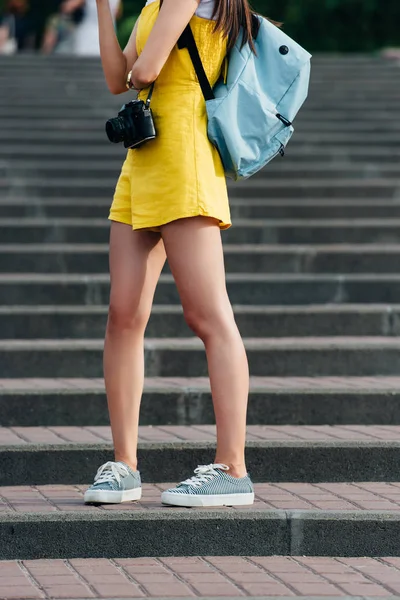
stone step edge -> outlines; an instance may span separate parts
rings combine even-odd
[[[283,351],[318,350],[361,350],[365,351],[369,349],[400,349],[400,338],[387,336],[370,336],[360,337],[328,336],[326,337],[293,337],[271,338],[266,337],[254,338],[242,338],[247,350],[252,352],[267,350]],[[37,352],[46,351],[60,352],[77,350],[82,351],[102,351],[105,342],[101,339],[34,339],[0,340],[0,352],[15,352],[31,350]],[[193,337],[186,338],[145,338],[144,342],[146,351],[171,350],[169,351],[192,351],[197,352],[203,350],[204,346],[200,339]]]
[[[400,394],[400,377],[386,376],[354,377],[356,376],[330,377],[264,377],[250,376],[250,394],[266,393],[271,394],[318,394],[323,393],[334,394],[338,393],[372,395],[376,393],[390,392],[394,394]],[[40,396],[58,393],[65,395],[88,394],[96,394],[105,395],[104,379],[78,378],[44,378],[0,379],[0,395],[23,395]],[[198,377],[189,378],[179,377],[155,377],[145,379],[144,391],[148,393],[162,394],[169,393],[210,393],[209,379]]]
[[[396,178],[388,179],[383,177],[369,178],[351,178],[331,179],[327,178],[315,180],[307,178],[303,178],[286,180],[272,179],[268,181],[268,187],[272,192],[272,188],[281,189],[312,188],[344,188],[348,190],[352,188],[361,188],[371,190],[371,188],[377,188],[388,189],[397,188],[400,184],[400,179]],[[9,190],[11,186],[13,191],[19,188],[26,188],[28,192],[30,187],[35,187],[35,189],[53,187],[58,189],[62,186],[73,188],[96,188],[102,190],[115,187],[115,183],[112,178],[106,178],[102,179],[94,178],[81,178],[69,179],[63,178],[49,179],[25,177],[25,179],[10,183],[4,181],[0,181],[0,190]],[[266,184],[263,178],[257,178],[246,184],[242,182],[229,183],[228,188],[239,190],[247,187],[248,190],[258,188],[265,190]]]
[[[373,511],[367,513],[315,511],[310,512],[291,510],[284,511],[208,510],[173,510],[163,513],[154,511],[104,511],[104,515],[59,513],[49,515],[35,514],[21,514],[10,516],[0,515],[0,529],[2,540],[0,560],[26,560],[38,558],[90,558],[106,556],[125,557],[218,555],[279,556],[397,556],[399,549],[398,534],[400,526],[400,514],[391,512]],[[111,524],[113,535],[109,535]]]
[[[389,314],[400,310],[400,303],[393,303],[387,304],[381,303],[361,304],[325,304],[296,305],[269,305],[233,304],[232,307],[236,313],[245,314],[253,314],[257,315],[262,314],[274,315],[281,314],[330,314],[334,313],[343,314],[363,313],[374,314],[379,314],[383,312]],[[66,305],[58,304],[56,305],[0,305],[0,315],[52,315],[66,314],[70,315],[91,314],[105,314],[108,310],[108,305]],[[154,304],[152,308],[152,312],[158,314],[183,314],[183,310],[180,305],[168,304]]]
[[[277,426],[364,425],[400,425],[400,377],[365,378],[251,378],[247,419],[248,426],[257,425]],[[109,425],[106,397],[103,380],[0,380],[0,423],[2,427],[88,427]],[[141,426],[165,426],[211,425],[215,423],[209,380],[205,378],[191,379],[149,378],[145,381],[141,409]]]
[[[246,450],[262,451],[275,449],[296,449],[305,450],[310,449],[347,450],[358,449],[373,450],[388,449],[393,451],[400,456],[400,426],[392,426],[398,428],[398,432],[387,439],[336,439],[332,438],[328,439],[291,439],[269,439],[255,441],[251,440],[246,442]],[[26,442],[21,437],[21,443],[9,444],[0,444],[0,455],[11,454],[22,454],[26,455],[52,452],[60,454],[65,453],[80,453],[91,452],[100,454],[112,450],[113,446],[111,441],[89,442],[73,441],[56,443]],[[205,440],[196,440],[192,441],[177,438],[172,441],[138,441],[138,451],[155,453],[162,452],[193,452],[209,451],[217,446],[211,435]],[[7,430],[17,430],[23,434],[24,429],[32,429],[39,430],[40,427],[29,428],[19,427],[0,428],[0,434]],[[49,430],[63,429],[67,435],[69,427],[48,427]],[[256,426],[249,425],[247,429],[251,434],[251,428]],[[142,429],[147,427],[153,430],[154,426],[141,426]],[[275,429],[286,426],[271,426]],[[86,429],[96,430],[96,427],[90,427]],[[336,427],[347,427],[346,426],[328,426],[332,428]],[[308,427],[303,425],[291,427]],[[368,425],[359,427],[374,427]],[[78,429],[78,427],[72,427],[69,429]],[[391,426],[379,426],[382,428]],[[313,426],[314,429],[320,426]],[[184,426],[188,428],[193,426]]]
[[[247,466],[254,483],[265,482],[332,483],[345,482],[398,482],[398,466],[400,459],[400,441],[398,436],[394,441],[344,441],[339,440],[323,441],[270,441],[248,442],[246,448]],[[83,485],[92,480],[99,466],[113,459],[112,444],[104,442],[100,444],[81,444],[77,443],[12,445],[0,447],[0,460],[2,467],[0,482],[2,486],[61,485]],[[210,463],[214,460],[215,442],[141,442],[138,448],[138,459],[143,481],[163,483],[182,480],[182,476],[190,475],[196,466]]]
[[[224,253],[258,255],[262,254],[279,255],[309,255],[313,256],[317,254],[348,254],[352,255],[363,254],[382,254],[395,255],[400,252],[400,242],[391,242],[387,243],[379,241],[375,242],[347,243],[340,242],[327,244],[313,243],[278,244],[270,243],[223,243]],[[50,254],[66,255],[73,254],[109,254],[109,245],[105,243],[78,243],[74,242],[48,243],[32,243],[0,243],[0,254],[27,254],[36,253],[44,256]],[[389,226],[398,229],[396,224]],[[3,226],[0,219],[0,228]],[[335,229],[334,225],[328,228]],[[288,223],[288,228],[293,226]]]
[[[338,227],[343,228],[366,227],[400,227],[400,218],[383,217],[379,218],[339,218],[325,219],[321,218],[304,220],[299,218],[286,219],[270,218],[247,218],[241,217],[234,220],[236,228],[240,227],[263,228],[267,227],[272,228],[287,227],[312,228],[328,227],[333,229]],[[0,226],[9,228],[36,227],[63,227],[102,228],[109,229],[110,226],[107,220],[100,217],[90,219],[88,223],[82,222],[82,218],[60,217],[48,217],[29,217],[13,218],[1,217],[0,222]],[[31,245],[28,241],[27,246]],[[303,244],[295,244],[300,246]]]
[[[325,282],[342,284],[348,282],[371,282],[375,283],[384,282],[400,282],[400,274],[392,273],[361,273],[335,274],[307,273],[297,274],[287,273],[283,274],[277,273],[226,273],[226,279],[227,283],[266,283],[281,283],[315,282],[320,283]],[[86,286],[95,283],[109,284],[109,273],[77,273],[73,274],[65,273],[42,273],[22,272],[13,274],[0,273],[0,284],[13,285],[18,284],[22,285],[39,284],[45,285],[52,284],[82,284]],[[173,276],[169,274],[161,274],[159,284],[174,284]]]
[[[347,207],[348,205],[360,207],[381,205],[394,207],[396,208],[400,206],[400,202],[395,199],[385,198],[368,198],[364,199],[350,198],[319,198],[302,199],[301,201],[284,198],[280,199],[256,197],[247,198],[234,197],[230,199],[230,204],[236,206],[287,206],[299,208],[313,206],[326,206],[330,207],[343,206]],[[95,203],[93,199],[81,198],[65,198],[61,197],[45,198],[38,200],[24,197],[0,198],[0,206],[22,205],[34,209],[41,206],[61,206],[82,205],[95,207],[99,205],[106,206],[110,206],[110,199],[99,198]]]

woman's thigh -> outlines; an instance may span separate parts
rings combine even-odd
[[[216,220],[208,217],[193,217],[175,221],[162,227],[161,232],[170,267],[176,283],[187,320],[195,329],[201,326],[203,330],[214,326],[216,321],[227,322],[232,319],[232,312],[226,288],[224,259],[220,228]]]
[[[150,312],[156,286],[166,258],[163,242],[159,234],[147,231],[132,231],[131,226],[122,223],[112,222],[110,234],[110,279],[111,283],[110,300],[110,314],[122,321],[131,321],[140,318],[147,319]]]

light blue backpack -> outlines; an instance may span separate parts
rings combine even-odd
[[[208,137],[220,153],[226,175],[236,180],[250,177],[258,171],[279,154],[284,155],[284,150],[294,131],[292,121],[307,97],[310,77],[310,54],[281,30],[266,19],[259,16],[254,16],[260,23],[258,34],[255,40],[256,56],[252,51],[249,44],[245,44],[241,50],[241,35],[230,53],[226,83],[221,81],[212,89],[207,79],[190,26],[186,28],[178,43],[180,48],[187,47],[197,74],[206,102],[208,118]]]

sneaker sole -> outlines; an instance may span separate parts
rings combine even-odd
[[[181,494],[177,494],[168,492],[164,492],[162,495],[161,500],[163,504],[170,505],[188,507],[205,507],[228,506],[235,506],[252,505],[254,502],[254,493],[229,494],[213,495],[203,495]]]
[[[125,502],[133,501],[141,499],[142,493],[142,487],[131,490],[120,491],[94,490],[89,490],[85,493],[84,498],[84,502],[87,504],[91,503],[100,504],[117,504]]]

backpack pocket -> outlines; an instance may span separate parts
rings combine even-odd
[[[264,107],[259,104],[257,114],[249,110],[249,107],[239,102],[235,94],[230,94],[222,98],[216,98],[207,102],[208,126],[208,135],[210,140],[218,150],[227,176],[235,180],[244,179],[253,175],[284,150],[294,130],[291,124],[285,125],[277,116],[271,107]]]

